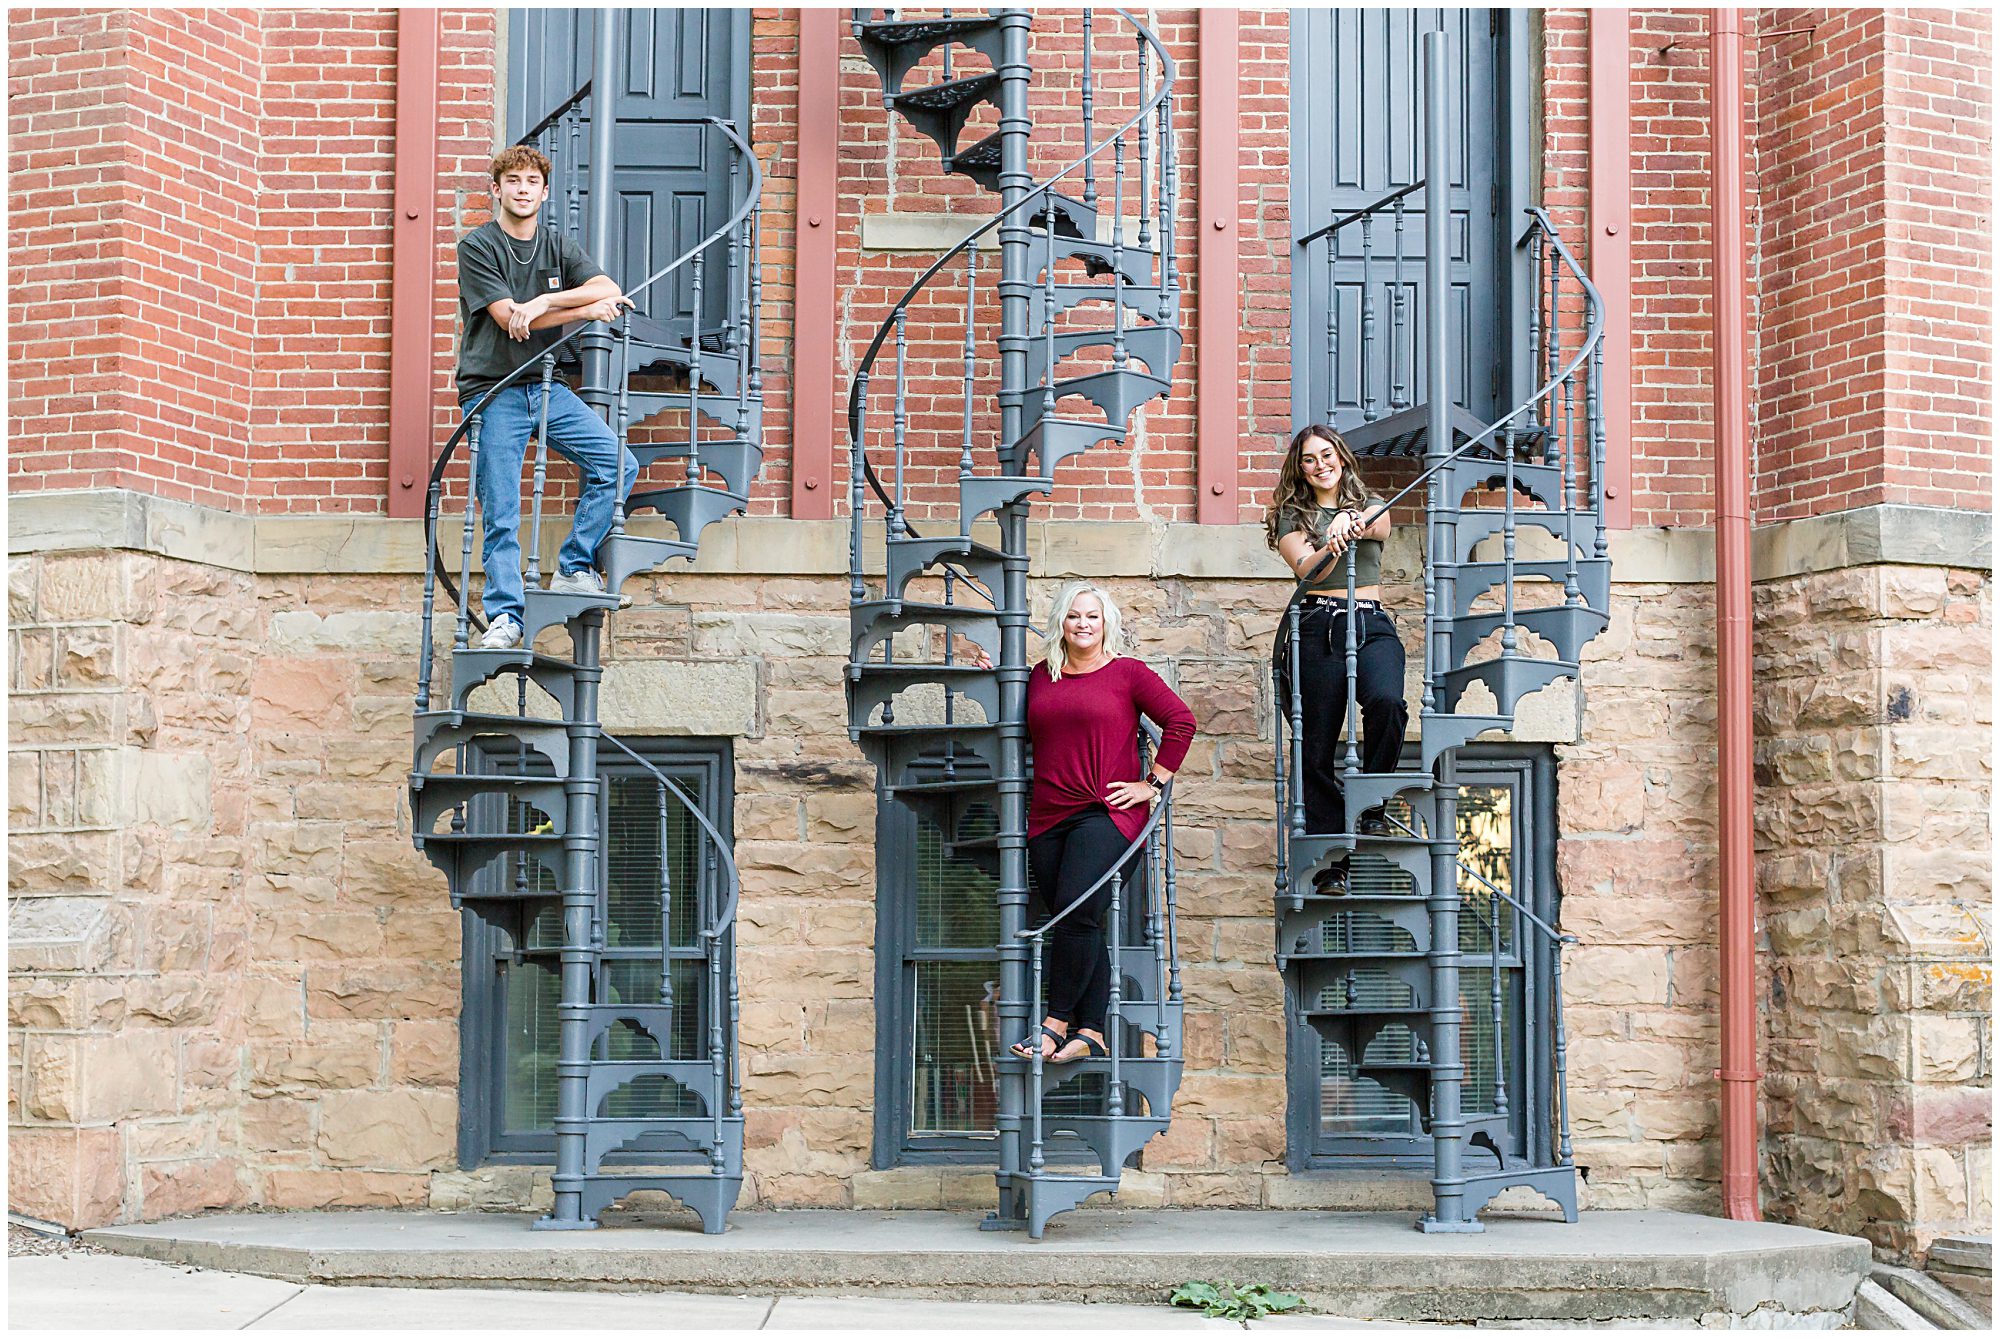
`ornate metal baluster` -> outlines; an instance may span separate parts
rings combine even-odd
[[[459,602],[454,639],[454,650],[468,647],[471,609],[470,569],[475,528],[475,501],[477,493],[480,441],[480,419],[475,414],[466,435],[468,450],[467,490],[461,540],[461,567],[459,577]]]
[[[1553,1021],[1556,1091],[1559,1119],[1558,1165],[1569,1166],[1573,1158],[1566,1076],[1566,1030],[1562,1005],[1561,958],[1565,937],[1560,937],[1552,944],[1550,994]]]
[[[1339,236],[1338,231],[1325,235],[1326,299],[1326,397],[1323,421],[1331,425],[1339,409],[1338,354],[1339,339],[1338,322],[1340,296],[1337,280],[1337,267]]]
[[[1138,120],[1138,196],[1137,203],[1139,218],[1137,242],[1142,249],[1151,249],[1150,223],[1145,192],[1150,178],[1151,127],[1150,118],[1142,115]],[[1138,83],[1139,97],[1143,100],[1149,81],[1149,48],[1142,34],[1137,38],[1138,54]]]
[[[1056,260],[1051,237],[1042,283],[1043,317],[1042,327],[1045,356],[1041,417],[1045,421],[1055,416],[1056,396],[1054,387],[1056,378],[1055,335],[1056,329],[1055,272]],[[1026,474],[1027,462],[1024,453],[1014,466],[1020,474]],[[1053,469],[1046,457],[1040,462],[1044,476],[1052,475]],[[1113,301],[1114,310],[1123,304]],[[1051,429],[1044,427],[1045,434]]]
[[[973,446],[976,350],[974,332],[976,320],[977,246],[966,249],[967,280],[966,285],[965,320],[962,349],[962,405],[963,415],[959,472],[962,479],[974,474]]]
[[[894,475],[893,498],[888,517],[888,529],[892,537],[902,538],[907,532],[905,517],[906,489],[907,385],[906,373],[907,355],[907,310],[899,306],[895,313],[895,386],[892,410],[894,454]]]
[[[1376,417],[1374,386],[1372,374],[1376,320],[1372,258],[1372,214],[1360,219],[1362,241],[1361,288],[1361,381],[1360,390],[1364,421],[1373,421]]]
[[[672,896],[669,845],[670,828],[667,784],[663,776],[658,780],[659,888],[661,924],[661,976],[658,1001],[663,1007],[671,1008],[675,1002],[672,981],[673,958],[672,913]],[[670,1052],[673,1033],[672,1017],[669,1013],[666,1038],[662,1043],[662,1059],[675,1058]]]
[[[1124,1037],[1122,971],[1122,943],[1124,936],[1123,899],[1123,869],[1112,876],[1108,942],[1110,962],[1110,980],[1105,1039],[1109,1055],[1107,1114],[1117,1117],[1124,1115],[1124,1096],[1121,1066]],[[1118,1167],[1104,1167],[1105,1174],[1118,1175]]]
[[[1566,520],[1575,516],[1581,489],[1575,476],[1577,449],[1577,425],[1575,396],[1574,392],[1577,373],[1573,370],[1562,381],[1562,497],[1560,506],[1550,510],[1562,512],[1565,516],[1564,529],[1565,570],[1564,593],[1566,605],[1574,605],[1582,603],[1576,563],[1576,545],[1567,538],[1570,528]]]
[[[568,112],[563,120],[567,123],[569,146],[565,156],[567,180],[565,194],[569,236],[576,237],[581,233],[580,147],[584,117],[580,106]]]
[[[436,572],[438,559],[437,534],[441,495],[441,483],[434,479],[427,486],[425,509],[427,541],[426,545],[418,674],[414,710],[420,714],[428,709],[434,660],[434,615]],[[459,600],[462,610],[469,601],[469,593],[461,584]]]
[[[725,994],[722,977],[723,956],[721,930],[713,921],[713,916],[719,913],[716,860],[713,846],[706,842],[702,845],[704,870],[703,886],[709,888],[716,904],[711,913],[706,952],[709,978],[709,1057],[713,1092],[722,1093],[727,1082],[723,1025]],[[710,1152],[712,1174],[721,1175],[726,1170],[724,1148],[724,1114],[721,1102],[712,1102],[713,1140]]]
[[[1122,137],[1113,142],[1113,205],[1111,235],[1113,283],[1114,293],[1123,281],[1123,219],[1125,164],[1124,154],[1125,142]],[[1113,319],[1113,365],[1116,370],[1124,370],[1128,364],[1125,314],[1125,303],[1119,299],[1111,303]]]
[[[1503,1007],[1500,970],[1500,901],[1489,892],[1487,896],[1489,945],[1491,951],[1489,968],[1491,1032],[1493,1038],[1494,1068],[1493,1110],[1496,1115],[1505,1116],[1508,1112],[1508,1100],[1505,1076],[1507,1044],[1503,1029]]]
[[[1291,824],[1294,835],[1304,835],[1306,831],[1303,795],[1302,701],[1300,661],[1301,649],[1300,616],[1299,607],[1295,601],[1288,609],[1288,629],[1290,656],[1288,666],[1290,681],[1290,729],[1293,753],[1292,758],[1293,787]]]
[[[628,489],[626,470],[630,423],[629,392],[630,371],[632,364],[632,312],[628,310],[621,312],[619,328],[619,364],[617,369],[614,420],[618,448],[617,485],[615,490],[611,533],[621,535],[625,532],[627,515],[626,504]]]
[[[1601,560],[1608,556],[1608,550],[1604,478],[1607,456],[1606,430],[1601,387],[1603,372],[1603,344],[1601,336],[1591,355],[1591,453],[1590,464],[1592,484],[1591,494],[1595,533],[1593,555]]]
[[[1167,922],[1166,930],[1169,966],[1168,1003],[1177,1007],[1182,999],[1181,970],[1177,944],[1177,863],[1173,827],[1174,820],[1173,799],[1169,781],[1169,792],[1165,800],[1167,811],[1162,818],[1161,825],[1165,872],[1164,894]],[[1165,1033],[1160,1039],[1163,1053],[1167,1050]],[[1178,1034],[1175,1038],[1175,1048],[1180,1045]]]
[[[532,517],[530,542],[526,556],[526,586],[531,589],[540,587],[540,558],[542,543],[543,511],[547,477],[548,444],[547,428],[554,371],[554,357],[551,353],[542,359],[541,396],[535,458],[532,479]]]
[[[1504,459],[1503,578],[1503,594],[1502,656],[1511,656],[1517,650],[1515,571],[1517,544],[1515,475],[1515,434],[1511,427],[1503,430]],[[1503,704],[1503,709],[1512,709]]]
[[[1040,1172],[1045,1164],[1042,1086],[1045,1062],[1040,1019],[1047,1017],[1044,993],[1044,935],[1038,934],[1031,939],[1031,977],[1029,997],[1035,1007],[1029,1022],[1037,1028],[1031,1040],[1030,1079],[1027,1085],[1027,1103],[1029,1108],[1031,1141],[1028,1168],[1031,1174]]]
[[[704,272],[706,247],[695,253],[690,261],[692,314],[690,327],[691,345],[688,381],[688,446],[685,478],[689,484],[698,484],[701,479],[699,450],[702,361],[702,327],[704,316]],[[693,536],[682,533],[680,539],[692,541]]]
[[[1540,379],[1542,364],[1543,321],[1541,275],[1542,247],[1539,223],[1529,225],[1528,246],[1530,312],[1528,322],[1528,365],[1530,379]],[[1540,395],[1530,398],[1525,417],[1525,423],[1530,429],[1540,425]]]
[[[749,396],[762,404],[761,354],[762,278],[761,251],[761,208],[751,210],[749,219],[751,260],[750,265],[749,350],[747,354]]]
[[[1345,619],[1344,674],[1347,697],[1346,706],[1346,745],[1343,760],[1343,775],[1350,783],[1360,770],[1358,740],[1360,725],[1358,694],[1358,655],[1360,614],[1356,607],[1357,585],[1358,540],[1351,539],[1343,560],[1346,568],[1347,608]],[[1344,831],[1353,832],[1358,816],[1350,806],[1343,804]],[[1351,784],[1345,793],[1353,793]]]
[[[1390,368],[1391,382],[1389,406],[1392,414],[1410,406],[1404,375],[1406,366],[1404,348],[1407,330],[1405,274],[1405,198],[1399,197],[1394,203],[1394,284],[1392,290],[1392,328],[1390,346]]]
[[[1094,146],[1094,91],[1092,11],[1087,5],[1082,11],[1082,44],[1081,114],[1083,134],[1084,172],[1082,201],[1091,210],[1095,210],[1098,198],[1093,150]],[[1049,232],[1052,238],[1054,215],[1053,204],[1049,201]]]
[[[850,444],[850,477],[849,488],[850,524],[850,603],[862,603],[866,596],[862,565],[862,550],[866,517],[865,494],[865,454],[867,397],[869,373],[864,370],[856,374],[855,413]],[[885,583],[885,597],[893,598],[895,594]]]

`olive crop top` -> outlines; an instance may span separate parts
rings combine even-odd
[[[1379,584],[1383,541],[1363,538],[1352,547],[1355,560],[1355,589],[1362,589]],[[1344,555],[1335,560],[1320,582],[1312,588],[1319,593],[1344,593],[1347,588],[1347,561]],[[1340,509],[1321,507],[1313,514],[1310,531],[1315,547],[1324,547],[1328,525]],[[1375,499],[1371,499],[1370,508],[1380,504]]]

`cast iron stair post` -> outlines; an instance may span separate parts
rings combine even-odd
[[[762,174],[752,150],[732,124],[708,117],[694,124],[731,177],[728,217],[626,293],[643,307],[667,302],[670,276],[686,275],[694,298],[687,314],[627,312],[613,329],[584,324],[496,389],[531,376],[548,388],[560,355],[583,346],[593,375],[578,392],[606,417],[643,472],[669,461],[677,477],[647,483],[620,470],[611,532],[598,551],[606,595],[565,595],[538,588],[548,490],[545,407],[522,543],[527,566],[522,645],[508,650],[481,649],[471,597],[474,507],[481,399],[440,449],[426,493],[427,554],[409,791],[414,843],[446,877],[453,907],[481,916],[554,892],[562,908],[554,1205],[538,1229],[592,1229],[602,1211],[637,1191],[664,1191],[697,1213],[706,1232],[721,1232],[742,1186],[743,1119],[737,1047],[736,870],[729,843],[686,790],[599,724],[602,634],[627,581],[672,561],[693,559],[705,526],[743,507],[761,461],[760,276],[757,245]],[[615,998],[605,963],[607,896],[600,884],[603,745],[623,754],[656,785],[661,858],[659,987],[644,1001]],[[524,137],[554,159],[556,179],[544,225],[581,234],[579,145],[594,140],[591,200],[610,202],[616,110],[601,107],[588,83]],[[444,480],[466,446],[465,493],[456,576],[439,548]],[[685,811],[697,845],[695,885],[675,888],[666,868],[671,814]],[[693,909],[698,941],[675,953],[675,908]],[[458,606],[442,656],[436,646],[438,593]],[[671,532],[634,533],[627,521],[635,510],[657,510]],[[697,967],[693,997],[677,997],[673,979],[677,959]],[[569,637],[566,655],[536,650],[537,635],[558,627]],[[601,71],[619,54],[606,23],[597,57]],[[704,284],[724,292],[719,324],[703,303]],[[609,215],[591,219],[602,251]]]
[[[1162,801],[1137,845],[1149,872],[1138,888],[1117,887],[1133,965],[1117,972],[1109,1057],[1050,1069],[1007,1052],[1042,1016],[1032,973],[1042,942],[1027,923],[1025,690],[1028,677],[1027,522],[1031,499],[1051,493],[1064,460],[1125,437],[1137,412],[1170,389],[1181,346],[1171,100],[1175,68],[1155,35],[1127,11],[1116,11],[1123,29],[1102,42],[1086,10],[1080,112],[1083,154],[1038,183],[1030,171],[1030,11],[920,17],[855,10],[853,35],[883,81],[885,106],[937,145],[941,167],[998,197],[998,212],[936,259],[896,302],[857,366],[849,396],[852,656],[848,669],[849,732],[879,769],[882,791],[939,828],[948,847],[994,863],[1000,926],[997,1061],[998,1208],[984,1225],[1040,1234],[1050,1217],[1118,1185],[1121,1169],[1166,1123],[1181,1064],[1179,957],[1175,951],[1170,798]],[[915,355],[961,359],[957,513],[934,535],[912,523],[911,460],[938,425],[912,422],[908,384],[911,303],[919,297],[964,312],[959,345]],[[1113,130],[1097,112],[1099,69],[1137,69],[1135,106]],[[1082,1080],[1102,1090],[1093,1112],[1052,1113],[1044,1100],[1062,1080]],[[864,564],[871,494],[881,507],[885,568],[879,589]],[[893,391],[886,425],[867,416],[875,383]],[[979,242],[997,233],[998,277],[982,275]],[[976,644],[994,667],[966,663],[959,643]],[[1086,1174],[1067,1160],[1078,1147],[1097,1162]],[[993,837],[968,833],[968,819],[998,824]],[[997,332],[980,302],[998,300]],[[1092,412],[1078,417],[1063,401],[1086,401]],[[981,410],[988,393],[998,408],[997,424]],[[1055,1133],[1074,1134],[1076,1145],[1049,1144]],[[1041,108],[1044,123],[1070,107]]]

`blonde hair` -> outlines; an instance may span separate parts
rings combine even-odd
[[[1102,645],[1109,656],[1118,657],[1121,637],[1121,617],[1116,603],[1108,591],[1094,582],[1076,581],[1063,586],[1055,598],[1044,635],[1046,650],[1045,662],[1050,680],[1059,681],[1066,663],[1066,641],[1063,624],[1076,599],[1084,595],[1093,596],[1099,601],[1103,617]]]

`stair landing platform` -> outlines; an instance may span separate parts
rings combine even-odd
[[[535,1233],[524,1214],[365,1210],[218,1214],[88,1231],[85,1240],[111,1252],[185,1265],[321,1284],[921,1297],[950,1300],[1156,1302],[1190,1279],[1255,1281],[1298,1292],[1320,1313],[1422,1323],[1656,1324],[1675,1326],[1831,1329],[1845,1325],[1872,1258],[1867,1241],[1803,1228],[1660,1211],[1586,1211],[1576,1225],[1533,1215],[1488,1214],[1481,1235],[1421,1234],[1406,1213],[1112,1208],[1070,1214],[1037,1243],[1022,1233],[981,1232],[976,1211],[741,1210],[722,1235],[704,1236],[682,1212],[631,1213],[594,1232]]]

